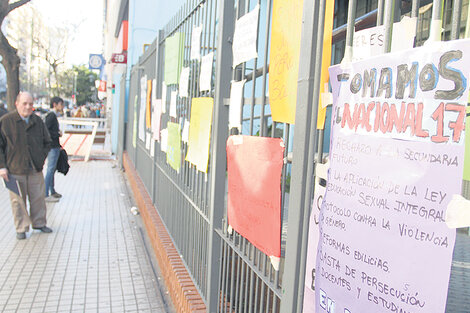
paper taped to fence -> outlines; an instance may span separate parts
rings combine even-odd
[[[162,100],[160,99],[155,99],[154,102],[153,114],[152,121],[152,127],[153,139],[157,141],[160,141],[160,136],[161,120],[161,116]]]
[[[257,50],[257,36],[259,12],[259,4],[257,4],[254,9],[237,20],[235,24],[235,28],[234,32],[232,48],[233,56],[233,66],[234,68],[239,64],[250,60],[258,57]]]
[[[315,277],[314,285],[304,287],[316,290],[316,312],[327,311],[334,307],[335,312],[405,312],[424,313],[445,311],[456,231],[445,224],[446,211],[453,195],[461,193],[464,146],[465,111],[468,97],[468,80],[470,65],[470,40],[441,42],[439,46],[420,48],[379,56],[349,64],[330,68],[334,99],[330,167],[325,196],[319,216],[321,230],[315,268],[307,266],[306,277]]]
[[[162,152],[167,152],[168,142],[168,129],[166,128],[161,130],[160,141],[160,148]]]
[[[188,120],[186,119],[184,119],[184,121],[182,133],[182,142],[183,142],[187,143],[189,139],[189,126],[190,124]]]
[[[269,89],[269,99],[273,121],[294,124],[295,122],[295,117],[300,48],[300,36],[294,35],[301,33],[303,0],[284,1],[282,0],[273,0],[272,34],[270,50]]]
[[[172,91],[171,93],[170,102],[170,106],[169,115],[172,117],[177,118],[177,99],[178,91]]]
[[[212,115],[213,107],[213,98],[206,97],[192,98],[191,110],[188,145],[188,151],[186,156],[186,160],[196,166],[197,170],[207,173],[211,132]]]
[[[168,141],[166,157],[167,162],[171,167],[177,171],[179,171],[181,164],[181,134],[180,125],[172,122],[168,122],[167,126],[168,132]]]
[[[319,96],[317,119],[317,129],[324,129],[325,125],[327,107],[329,103],[325,103],[326,98],[322,95],[329,92],[328,86],[329,76],[328,69],[331,64],[332,35],[333,30],[334,10],[335,0],[326,0],[325,18],[324,29],[322,56],[322,66],[321,71],[320,86],[324,88],[322,89]]]
[[[202,25],[201,25],[197,27],[194,27],[192,31],[191,44],[190,59],[193,60],[199,60],[200,58],[200,51],[201,39],[202,29]]]
[[[184,42],[184,33],[176,33],[172,36],[165,39],[165,45],[164,82],[168,85],[174,84],[178,84],[182,66],[183,66]]]
[[[241,119],[242,111],[243,89],[246,79],[241,81],[233,82],[231,84],[230,98],[229,117],[229,129],[233,128],[237,128],[241,131]]]
[[[146,108],[147,86],[147,76],[145,75],[141,77],[140,86],[140,98],[139,115],[139,119],[138,124],[139,130],[138,134],[139,138],[141,141],[145,141],[145,122],[146,124],[145,118]]]
[[[230,136],[227,142],[227,166],[228,188],[227,213],[229,225],[273,260],[281,257],[281,176],[283,164],[284,147],[282,139],[278,138],[247,136]],[[277,264],[273,264],[276,268]]]
[[[162,114],[165,114],[166,112],[167,94],[167,86],[164,81],[163,83],[162,81]]]
[[[181,72],[180,78],[179,89],[179,96],[182,97],[188,97],[189,78],[190,72],[190,68],[188,67],[184,67]]]
[[[210,53],[203,57],[202,58],[201,63],[201,67],[199,83],[200,91],[210,91],[211,89],[212,78],[213,60],[214,53],[210,51]]]

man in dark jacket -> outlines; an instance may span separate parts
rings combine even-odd
[[[47,161],[47,167],[45,179],[45,197],[46,202],[56,202],[63,196],[55,191],[54,184],[54,177],[60,152],[60,141],[59,143],[60,131],[57,116],[63,112],[64,104],[63,99],[59,97],[52,97],[50,106],[52,110],[46,115],[45,120],[45,124],[49,132],[52,141],[51,148],[48,154]]]
[[[1,117],[6,114],[8,113],[8,111],[5,107],[3,103],[0,102],[0,117]]]
[[[8,181],[11,176],[19,182],[20,196],[10,190],[10,197],[16,231],[18,239],[25,239],[30,226],[47,234],[53,231],[46,224],[45,186],[42,171],[45,159],[50,148],[51,140],[48,132],[41,118],[33,114],[33,100],[31,94],[21,91],[15,102],[16,110],[7,114],[0,119],[0,177]],[[26,206],[26,200],[27,196],[29,201],[29,215]]]

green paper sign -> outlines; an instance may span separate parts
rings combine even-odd
[[[168,144],[166,158],[167,156],[167,163],[178,172],[181,166],[181,136],[180,125],[172,122],[168,122],[167,126],[168,132]]]
[[[171,37],[167,38],[165,41],[165,49],[164,72],[164,80],[166,85],[177,84],[179,83],[179,78],[183,64],[184,42],[185,37],[183,33],[176,33]]]

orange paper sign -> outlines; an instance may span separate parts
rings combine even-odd
[[[299,62],[302,16],[303,0],[293,0],[291,1],[273,0],[272,35],[270,53],[269,86],[269,98],[273,121],[295,124],[295,117]]]
[[[279,260],[281,253],[281,175],[283,164],[284,145],[282,139],[276,138],[245,136],[230,136],[227,142],[228,199],[228,221],[229,225],[263,252],[270,257],[276,269],[275,260]]]

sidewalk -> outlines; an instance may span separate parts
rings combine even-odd
[[[13,224],[8,194],[4,187],[0,188],[0,312],[100,312],[171,312],[171,305],[165,295],[162,284],[153,269],[144,242],[145,231],[141,226],[141,216],[135,216],[130,212],[131,202],[123,176],[113,161],[91,161],[87,163],[81,162],[71,162],[71,168],[67,176],[56,174],[56,190],[64,195],[59,203],[48,204],[48,225],[55,231],[51,234],[44,234],[38,231],[33,231],[27,234],[27,239],[18,242]]]

